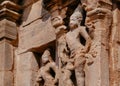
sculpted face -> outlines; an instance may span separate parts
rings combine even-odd
[[[56,16],[57,17],[53,17],[51,20],[52,24],[55,28],[61,25],[63,25],[63,20],[61,16]]]
[[[77,27],[78,25],[78,21],[74,18],[70,18],[70,22],[69,25],[71,29],[73,29]]]
[[[43,64],[47,63],[49,60],[47,56],[45,57],[43,57],[42,60]]]
[[[75,12],[75,14],[74,12],[72,16],[71,14],[70,20],[70,24],[69,22],[70,29],[74,29],[77,28],[80,23],[81,23],[82,19],[82,14],[79,12]]]
[[[49,60],[50,53],[49,50],[45,50],[42,56],[42,60],[43,64],[47,63]]]

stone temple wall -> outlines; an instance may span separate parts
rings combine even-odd
[[[120,27],[120,0],[0,0],[0,86],[120,86]]]

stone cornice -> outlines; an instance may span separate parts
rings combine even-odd
[[[4,2],[0,4],[0,8],[7,8],[11,10],[17,11],[17,12],[22,8],[20,6],[10,1],[4,1]]]
[[[0,38],[1,40],[6,39],[12,41],[14,41],[17,37],[17,24],[16,24],[20,17],[21,16],[19,12],[20,12],[21,8],[21,6],[20,6],[15,3],[11,1],[6,0],[4,1],[0,4]]]
[[[88,18],[89,16],[93,16],[98,15],[98,16],[106,14],[112,12],[110,10],[103,8],[97,8],[87,13]]]
[[[20,15],[20,14],[14,11],[10,10],[6,8],[4,8],[0,10],[0,19],[7,19],[11,21],[15,22],[19,19]]]
[[[3,1],[0,5],[0,19],[7,19],[11,21],[15,22],[20,18],[20,14],[18,12],[20,11],[21,7],[18,5],[10,1]]]
[[[65,7],[71,4],[75,4],[73,3],[77,1],[73,0],[69,0],[71,1],[67,0],[66,1],[60,0],[43,0],[43,7],[49,11],[51,12],[57,10],[61,10]]]

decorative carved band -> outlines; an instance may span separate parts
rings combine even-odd
[[[11,21],[16,22],[20,17],[21,16],[18,12],[20,11],[21,7],[18,5],[10,1],[5,1],[1,3],[0,6],[0,19],[7,19]]]

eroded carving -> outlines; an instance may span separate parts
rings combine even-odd
[[[100,84],[102,85],[106,84],[106,86],[109,86],[109,83],[105,81],[101,82],[97,82],[98,80],[102,81],[103,79],[103,78],[99,78],[99,77],[104,76],[106,77],[104,79],[109,79],[109,76],[106,76],[109,70],[108,66],[107,68],[108,62],[108,58],[107,56],[108,52],[106,50],[108,46],[108,39],[110,28],[111,28],[112,18],[111,5],[112,7],[110,0],[93,0],[93,3],[92,0],[85,0],[88,2],[84,2],[87,3],[85,7],[86,15],[85,25],[89,28],[90,34],[90,35],[92,38],[92,42],[91,47],[89,51],[89,52],[93,57],[97,57],[96,58],[94,58],[98,60],[94,60],[94,64],[92,65],[88,68],[89,63],[88,65],[85,65],[85,71],[87,71],[86,76],[87,76],[86,81],[87,81],[86,86],[95,86],[99,84],[100,86]],[[100,74],[99,70],[101,71],[105,71],[104,74],[105,75],[101,74]],[[101,46],[103,46],[106,48],[102,48],[100,49]],[[105,61],[106,61],[104,65],[103,67],[103,65],[104,61]],[[101,52],[104,52],[104,54],[101,54]],[[85,4],[83,3],[82,3],[83,6]],[[100,67],[102,64],[102,68]],[[103,62],[103,58],[104,60]],[[98,64],[100,65],[97,65]],[[92,82],[94,83],[91,83]]]
[[[95,29],[106,28],[107,28],[111,25],[111,21],[108,21],[108,17],[109,19],[111,15],[110,9],[111,3],[108,1],[98,0],[100,1],[92,0],[81,0],[81,4],[78,5],[78,6],[72,15],[71,14],[69,25],[70,31],[66,32],[66,30],[68,27],[64,25],[64,22],[62,17],[61,16],[61,15],[54,16],[52,15],[51,21],[53,26],[55,29],[57,38],[56,40],[57,54],[57,58],[59,58],[59,74],[61,75],[59,78],[59,84],[60,86],[86,86],[85,81],[86,80],[85,77],[90,75],[86,73],[87,68],[88,69],[90,73],[89,66],[94,63],[94,58],[96,57],[98,52],[97,49],[99,45],[96,45],[100,43],[96,43],[98,42],[100,42],[97,40],[99,39],[94,39],[99,36],[96,36],[96,33],[100,31],[98,31],[95,33]],[[81,22],[83,18],[82,10],[83,8],[86,12],[86,16],[85,25],[87,26],[81,26]],[[77,84],[77,85],[74,82],[71,78],[72,74],[73,76],[73,71],[75,71],[75,76]],[[102,25],[102,22],[106,23]],[[91,45],[93,45],[92,49],[91,46]],[[82,3],[82,7],[80,6]],[[106,8],[107,6],[108,4],[108,8]],[[95,42],[95,40],[98,41],[96,42]],[[103,5],[104,3],[105,5],[105,6]],[[92,76],[91,74],[90,77]],[[81,43],[81,39],[82,41]],[[105,25],[106,24],[108,25]],[[94,40],[94,43],[93,41]],[[64,77],[61,77],[62,76]]]
[[[51,22],[53,26],[55,29],[55,31],[58,38],[60,34],[60,37],[65,31],[67,27],[64,25],[64,23],[63,18],[59,15],[60,16],[56,16],[51,18]]]
[[[119,52],[120,44],[119,37],[120,32],[119,27],[120,23],[119,18],[120,10],[119,8],[120,0],[32,0],[28,3],[29,0],[24,0],[21,2],[17,0],[2,0],[0,6],[0,17],[1,21],[0,26],[1,27],[0,32],[0,36],[1,40],[0,44],[1,52],[0,65],[1,69],[0,76],[2,76],[0,85],[10,86],[14,84],[17,86],[24,86],[28,85],[33,86],[33,84],[37,86],[115,86],[119,84],[120,77],[119,76],[120,62],[119,56],[120,56]],[[16,39],[17,33],[15,29],[18,29],[18,41],[17,39],[18,46],[13,47],[10,43],[11,41]],[[51,23],[53,27],[49,24],[50,18],[49,20],[48,11],[51,15]],[[32,41],[36,43],[28,43],[26,38]],[[37,79],[34,79],[37,71],[38,71]],[[53,50],[45,49],[48,47],[52,47]],[[39,57],[41,56],[41,51],[43,54],[39,62]],[[17,1],[21,5],[21,6],[17,5]],[[34,16],[34,11],[36,13]],[[5,54],[7,53],[10,54],[10,55]],[[14,61],[14,56],[16,57]],[[53,61],[53,56],[55,58]],[[15,73],[15,78],[13,77]],[[23,80],[20,78],[24,78]],[[37,12],[35,11],[40,10]],[[46,25],[46,27],[43,26]],[[15,50],[15,56],[14,54]],[[6,57],[9,56],[9,58]]]
[[[72,79],[71,81],[72,72],[74,69],[73,61],[75,60],[69,59],[68,60],[66,63],[66,65],[64,64],[65,65],[61,68],[61,72],[63,72],[60,74],[64,77],[60,77],[62,78],[62,81],[61,85],[64,86],[75,86],[73,83]],[[63,61],[63,60],[62,59],[62,61]]]
[[[76,8],[75,12],[71,15],[70,19],[70,23],[69,25],[70,27],[70,31],[68,33],[67,32],[65,36],[66,44],[67,44],[69,49],[70,49],[70,55],[67,59],[67,61],[64,60],[66,60],[65,57],[60,58],[63,60],[60,60],[66,62],[66,65],[61,69],[65,70],[62,72],[67,72],[69,71],[67,79],[69,76],[69,82],[71,83],[68,83],[72,86],[75,86],[72,83],[72,81],[70,79],[71,74],[72,76],[71,71],[74,70],[75,70],[75,73],[77,82],[77,86],[84,86],[85,84],[85,74],[84,67],[86,63],[86,59],[89,58],[93,59],[91,58],[93,57],[87,54],[91,45],[91,40],[90,36],[89,36],[85,26],[80,26],[80,24],[82,20],[82,15],[80,6],[77,7],[79,8]],[[86,41],[85,45],[80,42],[81,35],[85,40]],[[87,63],[91,63],[94,61],[91,61]]]
[[[57,67],[55,62],[53,60],[50,54],[50,53],[49,49],[46,49],[43,54],[42,57],[42,61],[43,65],[38,71],[37,81],[38,83],[36,84],[41,83],[41,80],[43,82],[44,80],[44,85],[42,86],[56,86],[56,85],[58,82],[58,75],[56,74],[60,74],[58,72],[58,67]],[[52,70],[55,74],[53,76],[51,73]]]
[[[87,12],[91,11],[97,8],[105,8],[110,10],[112,5],[111,0],[81,0],[82,6]]]
[[[60,16],[56,16],[58,17],[55,17],[50,20],[52,20],[52,24],[54,28],[55,26],[56,37],[57,35],[57,41],[56,39],[57,43],[57,56],[59,60],[59,71],[61,72],[59,72],[61,76],[59,78],[59,86],[74,86],[73,83],[70,78],[72,74],[71,71],[72,69],[67,68],[66,65],[67,64],[68,66],[69,58],[68,52],[69,54],[69,52],[66,46],[67,46],[66,41],[65,35],[66,33],[66,28],[68,28],[64,25],[63,18]]]

